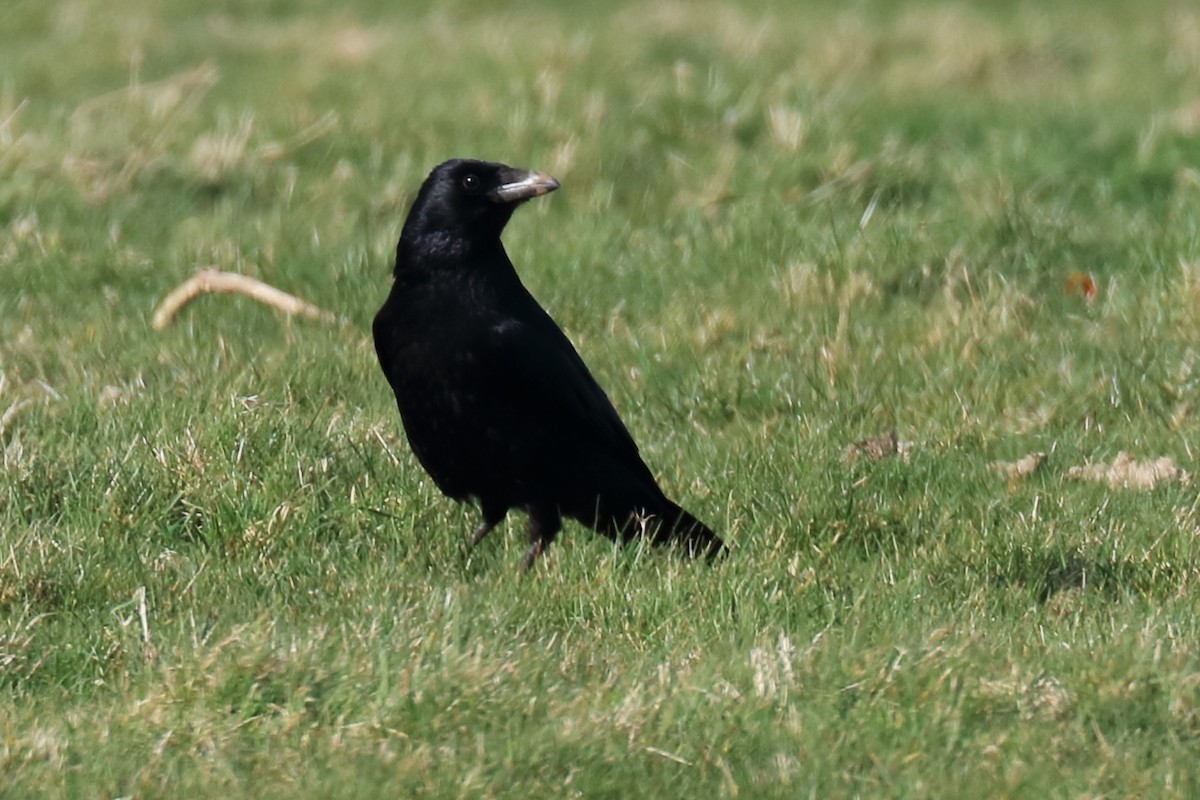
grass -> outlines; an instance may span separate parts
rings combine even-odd
[[[1200,13],[1185,3],[671,3],[344,4],[130,1],[119,14],[96,0],[8,0],[0,19],[0,796],[403,797],[1193,797],[1200,789],[1200,505],[1190,481],[1140,491],[1067,478],[1068,468],[1130,454],[1196,468],[1200,295]],[[532,576],[517,575],[522,519],[472,553],[463,544],[475,514],[440,497],[411,458],[368,338],[408,199],[430,167],[453,154],[494,158],[556,174],[564,188],[518,213],[505,240],[526,282],[575,340],[671,494],[727,535],[735,552],[712,568],[609,543],[571,526]],[[290,321],[243,298],[204,297],[161,333],[148,326],[156,301],[198,268],[209,265],[258,277],[335,312],[339,325]],[[894,428],[911,445],[905,458],[845,460],[847,444]],[[987,466],[1041,450],[1049,457],[1034,475],[1008,481]],[[1095,278],[1095,301],[1063,289],[1075,271]]]

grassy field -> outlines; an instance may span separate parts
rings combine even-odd
[[[1180,797],[1200,795],[1200,510],[1194,481],[1200,426],[1200,13],[1190,2],[804,3],[438,3],[134,0],[6,0],[0,14],[0,797],[63,797]],[[726,535],[733,553],[713,567],[609,543],[572,524],[532,574],[518,575],[523,518],[468,553],[474,510],[442,499],[411,457],[369,339],[369,321],[389,289],[392,252],[409,198],[433,164],[461,154],[550,171],[564,187],[518,212],[505,241],[527,284],[575,341],[670,494]],[[334,325],[289,318],[242,297],[203,297],[160,332],[149,321],[162,296],[203,266],[253,275],[333,312]],[[1077,479],[1075,467],[1112,464],[1123,451],[1138,462],[1173,459],[1155,482]],[[903,454],[847,458],[847,445],[895,429]],[[1040,470],[1010,477],[990,465],[1044,452]]]

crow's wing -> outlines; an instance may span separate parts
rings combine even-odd
[[[565,335],[542,309],[531,301],[521,314],[506,319],[491,328],[486,345],[490,406],[501,429],[494,433],[530,446],[524,455],[550,471],[560,470],[563,479],[619,469],[624,473],[619,482],[656,483],[641,458],[637,446],[611,403]]]

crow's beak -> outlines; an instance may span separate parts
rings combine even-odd
[[[500,203],[509,203],[520,202],[546,194],[560,187],[560,183],[554,178],[544,173],[513,170],[505,177],[506,181],[487,195],[492,201]]]

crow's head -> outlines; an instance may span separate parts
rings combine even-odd
[[[405,222],[402,239],[413,239],[430,235],[479,241],[498,238],[516,207],[526,200],[554,191],[560,185],[555,179],[545,174],[511,167],[503,164],[464,159],[456,159],[442,163],[433,170],[422,185]]]

